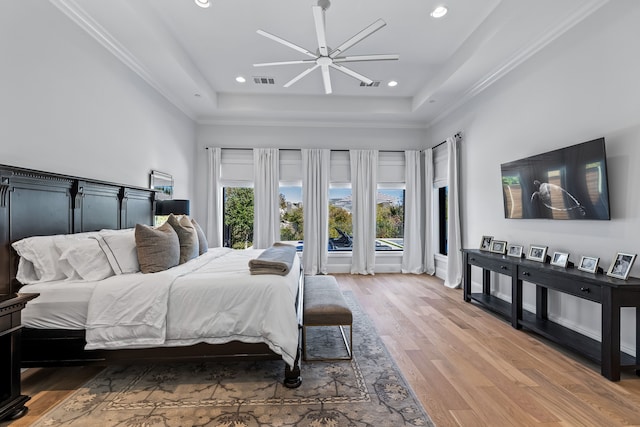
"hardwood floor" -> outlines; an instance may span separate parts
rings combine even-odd
[[[599,374],[599,367],[555,348],[550,344],[531,334],[513,329],[508,323],[474,305],[463,302],[461,289],[446,289],[439,279],[422,275],[379,274],[374,276],[355,276],[344,274],[336,276],[341,287],[354,293],[416,394],[437,426],[617,426],[640,425],[640,378],[627,371],[620,382],[610,382]],[[21,419],[0,426],[27,426],[98,372],[100,367],[54,369],[30,369],[23,374],[23,393],[32,396],[29,413]]]

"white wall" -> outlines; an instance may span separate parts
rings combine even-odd
[[[581,255],[601,257],[601,266],[607,269],[616,251],[640,253],[639,200],[637,185],[640,180],[640,82],[640,57],[637,53],[640,36],[640,3],[632,0],[615,0],[606,6],[469,103],[453,113],[430,129],[430,137],[434,143],[459,130],[463,131],[461,175],[463,247],[478,248],[482,235],[491,235],[514,244],[541,244],[549,246],[549,252],[560,251],[570,252],[573,263],[579,261]],[[611,221],[508,220],[504,218],[499,164],[600,137],[606,138],[611,214]],[[555,294],[550,297],[550,317],[596,338],[600,338],[600,305],[568,296]],[[623,345],[630,353],[635,354],[635,317],[633,309],[623,309]],[[533,285],[525,287],[525,304],[532,308],[535,302]],[[633,276],[640,277],[640,261],[630,271]],[[481,282],[480,273],[476,270],[473,282]],[[497,292],[509,294],[506,283]]]
[[[13,1],[0,1],[0,164],[23,167],[144,187],[148,187],[150,170],[155,169],[172,174],[176,182],[175,194],[176,198],[191,198],[194,188],[192,171],[195,160],[195,126],[193,122],[47,1]]]

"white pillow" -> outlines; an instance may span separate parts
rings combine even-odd
[[[35,267],[32,262],[29,261],[22,257],[19,257],[18,270],[16,275],[16,279],[22,284],[31,284],[39,282],[39,278],[35,270]]]
[[[61,252],[59,261],[68,278],[76,280],[79,279],[90,281],[102,280],[115,274],[107,257],[96,239],[90,238],[83,239],[67,239],[61,242],[55,242]]]
[[[21,258],[17,277],[20,282],[24,284],[60,280],[67,278],[58,261],[60,253],[54,242],[56,238],[64,238],[59,235],[57,236],[36,236],[27,238],[17,241],[11,244]],[[30,267],[27,262],[31,263],[35,275],[30,272]],[[22,263],[22,271],[19,270]]]
[[[95,237],[107,258],[111,267],[116,275],[122,274],[133,273],[140,271],[135,240],[134,229],[128,229],[124,230],[101,230],[98,236]]]

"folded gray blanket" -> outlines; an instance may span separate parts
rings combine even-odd
[[[255,259],[251,259],[249,262],[249,267],[251,275],[266,274],[287,275],[292,267],[294,259],[296,255],[296,247],[292,245],[276,242],[270,247],[266,249]]]

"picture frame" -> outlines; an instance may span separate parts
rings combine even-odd
[[[617,278],[625,280],[628,278],[631,268],[636,258],[636,254],[632,254],[628,253],[618,252],[613,259],[607,273],[608,276]]]
[[[580,262],[578,266],[578,270],[584,271],[590,273],[596,273],[598,270],[599,257],[582,256]]]
[[[173,198],[174,181],[172,176],[169,174],[155,170],[152,170],[150,174],[150,189],[157,190],[156,196],[156,200],[169,200]]]
[[[527,259],[543,263],[546,262],[546,255],[548,247],[546,246],[530,245],[529,251],[527,255]]]
[[[496,240],[492,240],[490,244],[490,252],[495,253],[501,254],[505,254],[506,253],[507,243],[506,241]]]
[[[553,256],[550,262],[550,264],[556,266],[566,268],[569,262],[569,253],[561,252],[554,252]]]
[[[507,252],[507,256],[515,257],[520,258],[522,257],[523,250],[523,246],[521,245],[513,245],[513,244],[508,246]]]
[[[491,241],[493,240],[493,236],[482,236],[482,238],[479,249],[483,251],[490,251],[491,247]]]

